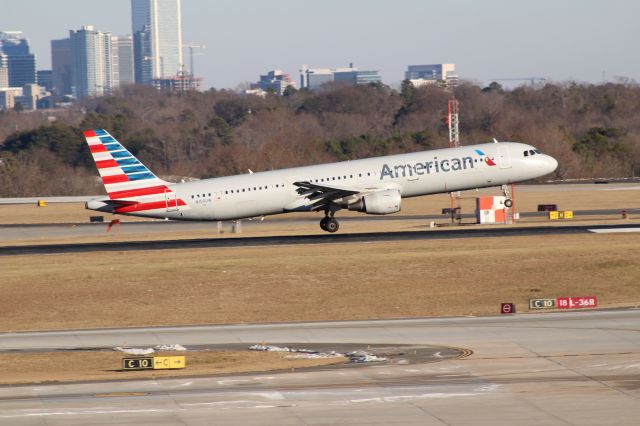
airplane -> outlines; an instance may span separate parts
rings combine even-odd
[[[233,220],[302,211],[324,211],[324,216],[320,222],[320,229],[332,233],[338,231],[339,223],[335,217],[335,213],[343,209],[377,215],[393,214],[400,211],[402,198],[490,187],[501,186],[504,194],[508,197],[507,185],[540,177],[553,172],[559,163],[552,157],[527,144],[516,142],[495,142],[481,144],[309,166],[245,174],[179,183],[170,183],[159,178],[103,128],[83,132],[107,193],[106,197],[91,200],[86,203],[86,209],[117,214],[176,220],[212,221]],[[512,200],[507,198],[504,205],[511,208]]]

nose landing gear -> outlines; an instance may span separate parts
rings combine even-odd
[[[513,202],[511,198],[510,197],[509,192],[508,185],[501,185],[501,189],[503,193],[503,194],[506,198],[506,200],[504,202],[505,207],[509,208],[513,206]]]

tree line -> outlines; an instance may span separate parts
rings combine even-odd
[[[437,86],[415,88],[405,82],[398,91],[381,84],[354,86],[329,85],[316,92],[289,90],[281,97],[269,94],[265,97],[239,94],[226,90],[214,90],[177,94],[163,93],[144,86],[126,86],[110,96],[91,99],[69,109],[53,112],[54,119],[39,112],[0,112],[0,197],[96,194],[103,192],[82,134],[83,129],[105,128],[144,163],[161,176],[203,178],[305,165],[424,150],[448,146],[447,102],[453,94],[460,102],[460,132],[462,145],[498,140],[527,142],[557,158],[560,164],[552,179],[637,176],[640,172],[640,86],[631,83],[583,84],[569,82],[535,87],[523,86],[509,91],[494,83],[484,88],[464,82],[451,93]]]

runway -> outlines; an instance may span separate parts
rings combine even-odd
[[[545,235],[564,235],[594,232],[602,233],[613,232],[640,232],[640,224],[626,223],[621,225],[581,225],[559,226],[540,226],[497,228],[477,228],[457,227],[453,229],[432,229],[415,231],[350,233],[254,237],[229,237],[144,241],[56,244],[44,244],[0,247],[0,256],[31,254],[54,254],[108,251],[155,250],[238,247],[257,247],[279,245],[325,244],[360,243],[387,241],[404,241],[450,239],[463,238],[494,237]]]
[[[339,368],[314,371],[239,375],[218,377],[75,384],[40,384],[0,388],[0,423],[61,425],[92,424],[196,424],[283,425],[350,424],[463,425],[629,425],[636,424],[640,411],[640,309],[533,314],[493,317],[358,321],[96,330],[0,334],[0,350],[19,350],[43,348],[110,347],[117,344],[146,345],[165,343],[180,343],[184,345],[300,342],[310,344],[377,344],[438,345],[470,349],[473,353],[467,357],[409,364],[399,361],[356,368]]]

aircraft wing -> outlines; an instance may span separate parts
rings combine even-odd
[[[348,196],[355,195],[361,193],[361,190],[324,185],[320,185],[304,181],[292,183],[298,188],[297,191],[300,195],[307,198],[310,204],[311,210],[317,211],[322,210],[329,204],[335,200]]]

